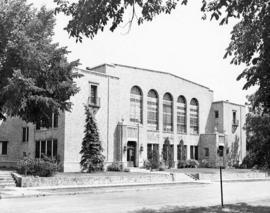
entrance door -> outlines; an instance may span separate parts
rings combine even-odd
[[[136,142],[128,142],[127,145],[127,166],[130,167],[135,167],[136,165]]]

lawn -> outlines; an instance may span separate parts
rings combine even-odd
[[[169,172],[182,173],[190,173],[192,174],[197,173],[214,174],[218,173],[220,172],[219,168],[184,168],[180,169],[171,169],[165,170]],[[259,170],[243,169],[223,169],[222,172],[225,173],[244,173],[255,172],[259,172]]]
[[[158,210],[148,209],[144,209],[133,212],[136,213],[222,213],[226,212],[233,213],[269,213],[270,211],[270,206],[268,205],[264,206],[258,205],[250,205],[246,203],[239,203],[237,204],[233,204],[225,205],[223,209],[218,205],[219,206],[201,207],[190,207],[192,208],[186,207],[166,207]]]

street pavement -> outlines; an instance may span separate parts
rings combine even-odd
[[[219,183],[215,183],[209,184],[192,185],[188,184],[182,185],[165,186],[150,188],[140,188],[140,190],[124,190],[120,192],[97,192],[88,194],[68,195],[27,198],[5,199],[0,200],[0,213],[16,213],[20,212],[35,213],[57,213],[59,212],[74,213],[78,212],[83,213],[101,213],[142,212],[148,212],[144,209],[151,209],[154,211],[162,208],[165,213],[164,209],[169,209],[177,207],[198,207],[218,205],[220,204],[220,187]],[[260,181],[256,182],[229,182],[223,184],[224,194],[224,204],[243,202],[249,204],[270,206],[270,181]]]

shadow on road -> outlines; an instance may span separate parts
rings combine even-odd
[[[190,207],[192,208],[187,207],[183,208],[184,207],[165,207],[158,210],[148,209],[143,209],[132,212],[135,213],[221,213],[225,212],[234,213],[269,213],[270,211],[270,206],[252,206],[245,203],[239,203],[237,204],[225,205],[223,209],[219,206],[201,207]]]

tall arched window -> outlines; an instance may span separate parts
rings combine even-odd
[[[142,123],[142,105],[143,101],[142,92],[140,88],[136,86],[134,86],[133,88],[132,86],[130,97],[130,120],[131,122]]]
[[[177,133],[186,133],[186,100],[184,96],[179,96],[177,102]]]
[[[172,96],[168,93],[166,93],[163,97],[163,130],[166,131],[170,132],[173,131],[173,100]]]
[[[199,134],[199,104],[197,100],[198,99],[193,98],[190,103],[190,133],[193,134]]]
[[[147,109],[148,111],[147,116],[147,120],[148,128],[153,130],[157,130],[158,128],[158,96],[156,91],[152,89],[152,90],[149,91],[147,97]]]

